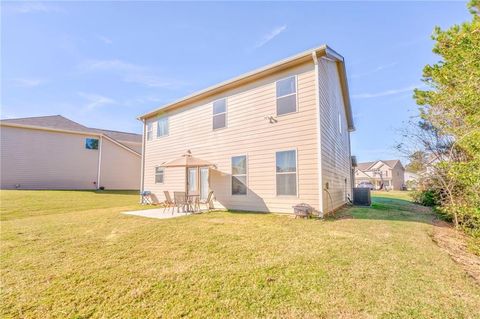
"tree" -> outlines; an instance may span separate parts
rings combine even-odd
[[[480,0],[473,0],[468,4],[473,20],[452,27],[446,30],[436,27],[432,37],[436,42],[432,51],[442,58],[438,63],[426,66],[423,70],[423,82],[431,89],[427,90],[415,89],[414,96],[419,107],[421,120],[417,124],[417,130],[409,135],[419,141],[422,147],[410,153],[415,167],[419,166],[418,159],[421,151],[433,154],[436,159],[426,166],[431,166],[428,185],[442,195],[440,203],[442,211],[452,216],[456,224],[470,230],[480,238],[480,15]]]
[[[419,150],[415,150],[412,154],[408,155],[409,159],[409,163],[406,165],[405,169],[410,172],[417,173],[425,171],[427,167],[428,163],[428,155],[425,151]]]

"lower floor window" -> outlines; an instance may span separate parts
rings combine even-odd
[[[297,196],[297,167],[296,150],[289,150],[287,151],[282,151],[276,152],[276,191],[277,195],[290,195]]]
[[[164,183],[164,168],[160,167],[155,167],[155,183]]]
[[[232,158],[232,195],[247,195],[247,161],[246,156],[236,156]]]

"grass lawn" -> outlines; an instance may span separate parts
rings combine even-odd
[[[123,215],[118,212],[137,208],[138,195],[132,193],[44,191],[1,191],[1,318],[71,318],[212,317],[353,318],[480,318],[480,287],[455,262],[430,239],[432,214],[406,200],[395,198],[395,192],[376,194],[372,208],[351,208],[340,213],[338,218],[321,221],[294,219],[284,215],[223,212],[217,212],[166,220],[159,220]]]

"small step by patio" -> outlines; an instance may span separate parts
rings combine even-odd
[[[187,216],[192,214],[193,213],[173,212],[169,211],[165,212],[163,208],[159,208],[157,209],[140,210],[132,211],[122,212],[122,214],[136,216],[150,218],[163,219],[167,219],[181,217]]]

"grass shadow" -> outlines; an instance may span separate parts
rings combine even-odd
[[[383,220],[394,221],[417,222],[432,224],[436,215],[430,208],[419,205],[407,200],[388,197],[372,196],[372,204],[370,207],[360,206],[355,206],[346,208],[339,211],[335,215],[330,218],[331,220],[348,219]]]

